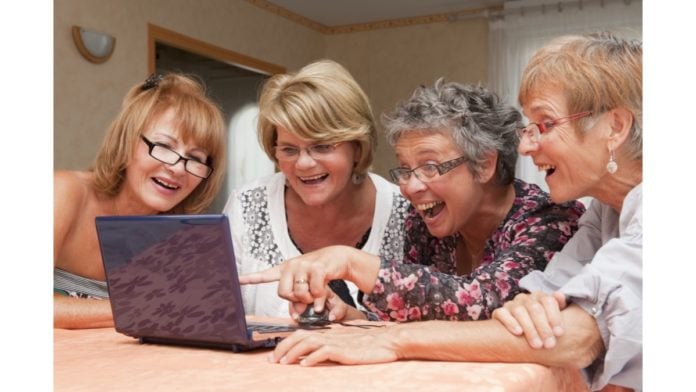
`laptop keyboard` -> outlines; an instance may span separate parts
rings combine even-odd
[[[289,332],[296,331],[297,327],[290,325],[269,324],[253,323],[248,323],[248,327],[254,332],[261,333],[270,333],[285,332]]]

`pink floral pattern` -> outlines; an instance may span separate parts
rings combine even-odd
[[[519,280],[533,270],[543,270],[555,252],[561,249],[578,228],[578,220],[584,212],[584,208],[580,202],[553,204],[548,195],[535,185],[516,180],[514,185],[516,196],[513,206],[505,219],[487,242],[483,257],[477,269],[466,275],[457,276],[455,252],[458,235],[438,239],[430,234],[418,213],[410,206],[404,224],[406,231],[403,261],[383,258],[375,288],[371,293],[363,297],[363,304],[383,320],[406,321],[439,319],[452,320],[471,320],[488,319],[494,310],[522,291],[518,285]]]

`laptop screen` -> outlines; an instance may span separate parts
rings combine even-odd
[[[222,215],[203,215],[173,216],[156,215],[147,216],[97,217],[96,221],[115,324],[117,331],[135,337],[148,337],[176,341],[194,341],[215,343],[244,344],[248,342],[245,320],[227,217]]]

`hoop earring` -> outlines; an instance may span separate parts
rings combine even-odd
[[[617,171],[618,167],[618,165],[615,160],[614,151],[614,150],[610,148],[610,156],[609,161],[606,166],[606,169],[608,173],[613,174]]]

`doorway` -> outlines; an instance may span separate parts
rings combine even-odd
[[[272,73],[285,72],[283,68],[244,56],[149,24],[150,32],[150,72],[159,72],[174,71],[194,75],[200,79],[206,87],[208,94],[221,108],[227,128],[227,162],[226,175],[220,191],[205,213],[220,213],[232,190],[254,179],[273,173],[275,169],[274,165],[265,154],[258,142],[256,128],[258,113],[257,101],[259,89]]]

